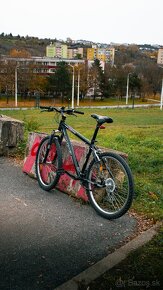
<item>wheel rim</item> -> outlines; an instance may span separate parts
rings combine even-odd
[[[91,168],[89,175],[89,180],[92,180],[89,184],[89,193],[92,201],[97,210],[105,214],[110,214],[108,215],[116,214],[125,209],[128,200],[129,194],[129,181],[127,173],[122,163],[115,158],[111,156],[104,156],[100,162],[95,162]]]

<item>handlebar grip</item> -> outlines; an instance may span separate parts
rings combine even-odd
[[[82,114],[83,116],[84,112],[74,110],[74,113],[81,114]]]

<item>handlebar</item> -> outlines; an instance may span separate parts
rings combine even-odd
[[[84,112],[80,111],[78,111],[74,110],[74,113],[80,114],[84,114]]]
[[[49,106],[40,106],[40,108],[42,111],[46,111],[50,112],[55,111],[59,112],[59,110],[57,108]]]
[[[65,107],[58,108],[50,106],[40,106],[40,109],[44,110],[42,111],[46,111],[50,112],[55,111],[62,114],[66,113],[66,114],[70,115],[74,115],[74,113],[79,114],[83,114],[85,113],[74,109],[65,109]]]

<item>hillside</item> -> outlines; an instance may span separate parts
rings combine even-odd
[[[11,50],[15,49],[20,50],[25,50],[32,56],[36,56],[41,57],[45,56],[46,50],[46,46],[53,42],[57,41],[57,39],[47,39],[49,38],[41,39],[37,38],[39,37],[21,36],[14,36],[11,34],[5,35],[7,34],[1,33],[0,36],[0,55],[9,55]],[[136,65],[142,62],[143,61],[156,63],[158,48],[150,45],[145,44],[143,45],[115,45],[115,64],[118,65],[123,65],[132,63],[132,64]],[[80,45],[81,47],[81,44],[77,44],[78,46]],[[103,46],[103,44],[99,45]]]
[[[27,37],[16,36],[12,36],[12,34],[6,35],[5,36],[3,32],[0,36],[0,55],[8,55],[12,49],[26,50],[27,51],[32,55],[30,56],[45,56],[45,54],[46,46],[51,42],[53,42],[57,40],[55,39],[40,39],[36,37],[32,37],[26,36]]]

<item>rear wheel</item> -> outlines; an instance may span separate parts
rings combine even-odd
[[[114,219],[118,218],[127,212],[130,207],[131,206],[134,194],[134,186],[131,171],[128,165],[124,159],[120,156],[116,154],[112,153],[103,153],[99,155],[100,161],[92,160],[88,169],[87,178],[88,182],[87,186],[87,190],[89,198],[91,204],[98,213],[105,218],[110,219]]]
[[[57,138],[54,137],[51,146],[49,142],[50,138],[49,137],[45,137],[40,143],[37,153],[36,158],[35,168],[36,170],[36,176],[39,184],[41,188],[48,191],[55,187],[60,177],[60,174],[58,169],[61,169],[62,165],[61,151],[59,143]]]

